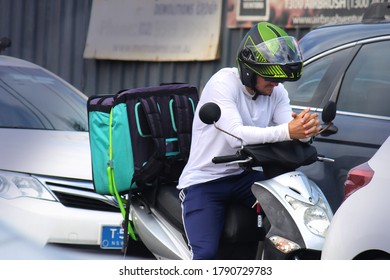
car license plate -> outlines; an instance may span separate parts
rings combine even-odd
[[[103,226],[102,229],[101,240],[100,247],[103,249],[120,249],[123,247],[124,241],[124,231],[122,227],[118,226]]]

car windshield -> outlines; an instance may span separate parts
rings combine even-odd
[[[88,125],[86,107],[86,99],[81,95],[56,77],[49,74],[41,69],[20,67],[0,66],[0,127],[7,128],[41,129],[48,130],[77,131],[87,131]]]

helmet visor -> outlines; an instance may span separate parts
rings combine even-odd
[[[246,48],[250,51],[250,55],[244,58],[249,63],[253,65],[253,66],[257,64],[262,65],[267,64],[280,65],[284,65],[292,63],[298,63],[302,62],[302,54],[299,46],[295,38],[291,36],[283,36],[266,41],[261,43],[257,45],[247,45]]]

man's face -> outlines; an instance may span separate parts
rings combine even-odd
[[[278,82],[270,81],[266,81],[263,77],[259,76],[256,76],[256,89],[261,93],[265,95],[271,95],[273,91],[274,87],[275,87],[279,84]]]

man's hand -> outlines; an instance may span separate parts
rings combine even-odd
[[[310,108],[307,108],[298,114],[294,112],[292,114],[293,120],[290,121],[288,125],[290,136],[290,138],[295,139],[301,139],[310,137],[315,136],[319,133],[320,129],[321,129],[320,122],[317,118],[318,118],[318,113],[310,114]]]

